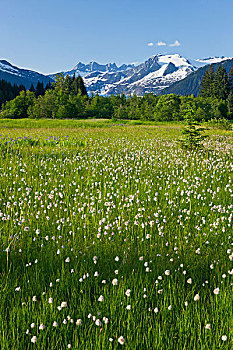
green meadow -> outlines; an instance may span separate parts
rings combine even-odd
[[[233,139],[232,131],[208,129],[203,149],[190,151],[181,149],[179,142],[182,127],[181,123],[159,123],[135,121],[115,122],[111,120],[26,120],[0,120],[0,346],[2,350],[51,349],[82,349],[88,350],[111,349],[216,350],[233,348],[233,236],[232,227],[233,205]]]

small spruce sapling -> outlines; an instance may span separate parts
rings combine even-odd
[[[187,107],[184,111],[184,118],[186,125],[182,130],[183,138],[179,140],[181,144],[184,149],[190,150],[194,150],[199,149],[203,147],[203,141],[207,136],[203,134],[206,129],[200,126],[200,124],[195,118],[195,113],[192,107],[191,106],[187,106]]]

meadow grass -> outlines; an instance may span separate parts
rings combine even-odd
[[[160,122],[140,120],[123,120],[101,119],[66,119],[62,120],[56,119],[35,119],[25,118],[23,119],[0,119],[0,127],[3,128],[35,128],[46,128],[46,129],[50,128],[54,129],[61,128],[67,128],[71,129],[82,128],[101,128],[124,125],[157,125],[155,124],[162,125],[167,125],[171,126],[173,124],[178,124],[178,122]]]
[[[141,125],[94,125],[95,121],[84,128],[79,124],[68,125],[69,121],[54,121],[49,125],[10,121],[8,126],[1,121],[0,138],[0,177],[0,339],[1,349],[128,349],[162,349],[166,350],[213,349],[233,349],[233,311],[232,307],[233,265],[232,215],[233,209],[232,177],[233,171],[232,153],[233,149],[232,132],[215,131],[206,142],[204,150],[188,152],[181,149],[177,141],[180,134],[180,124]]]

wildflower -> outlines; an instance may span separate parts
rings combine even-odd
[[[196,294],[194,297],[194,301],[198,301],[200,298],[199,294]]]
[[[97,326],[101,326],[102,324],[102,323],[98,318],[95,322],[95,323]]]
[[[118,280],[117,279],[113,279],[112,282],[113,285],[118,285]]]
[[[124,345],[125,341],[126,340],[122,337],[124,336],[120,336],[118,339],[118,342],[122,345]]]
[[[127,310],[131,310],[131,305],[127,305],[126,308]]]
[[[117,255],[115,258],[116,263],[117,262],[119,261],[119,257]]]
[[[170,275],[170,270],[166,270],[165,272],[165,276],[166,274],[167,276]]]
[[[79,326],[82,325],[82,320],[81,319],[77,319],[76,324],[77,325]]]
[[[67,307],[67,302],[64,302],[64,300],[61,304],[61,308]]]
[[[50,297],[48,301],[48,303],[52,304],[53,302],[53,298]]]
[[[205,329],[209,329],[207,330],[211,329],[211,325],[210,324],[206,324]]]
[[[190,277],[187,281],[187,283],[191,284],[192,283],[192,279]]]
[[[215,288],[213,292],[214,292],[215,295],[218,295],[220,291],[219,288]]]
[[[130,288],[129,290],[128,288],[125,293],[126,296],[129,297],[131,292]]]
[[[35,323],[31,323],[31,328],[34,328],[35,327]]]
[[[170,305],[168,308],[169,311],[172,310],[172,306]]]
[[[67,347],[69,349],[73,348],[72,347],[71,344],[68,344]]]
[[[100,295],[99,299],[98,297],[98,301],[102,302],[103,300],[104,302],[104,298],[103,295]]]
[[[53,327],[57,327],[58,325],[58,324],[55,320],[53,323]]]
[[[41,325],[40,323],[39,330],[44,330],[45,329],[45,325],[42,323]]]
[[[159,311],[160,310],[156,307],[154,310],[155,313],[158,313]]]
[[[105,317],[103,317],[103,320],[105,324],[108,324],[109,323],[109,319]]]
[[[31,339],[32,344],[33,343],[36,343],[37,341],[37,337],[35,336],[34,335]]]
[[[227,339],[227,336],[225,335],[224,335],[220,338],[224,341],[228,340]]]

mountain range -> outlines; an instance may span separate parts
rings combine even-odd
[[[177,54],[169,55],[163,55],[159,54],[151,57],[143,63],[137,65],[133,64],[124,64],[118,67],[115,63],[102,64],[92,61],[86,64],[80,62],[71,70],[60,72],[66,75],[81,75],[88,92],[96,94],[107,95],[121,93],[130,94],[135,94],[140,96],[146,93],[164,94],[173,93],[185,95],[192,93],[197,96],[200,83],[206,70],[211,63],[216,67],[223,62],[228,67],[233,66],[233,58],[229,57],[211,57],[203,59],[188,59]],[[22,69],[14,66],[5,60],[0,60],[0,78],[16,84],[23,84],[29,89],[32,83],[36,85],[38,81],[42,81],[46,84],[55,80],[55,74],[44,75],[31,70]]]
[[[20,84],[24,85],[28,90],[33,82],[34,87],[38,82],[39,81],[44,83],[44,85],[48,84],[50,82],[55,81],[49,77],[31,70],[30,70],[19,68],[13,65],[7,61],[5,60],[0,60],[0,80],[5,80],[11,83],[12,84],[20,85]]]

